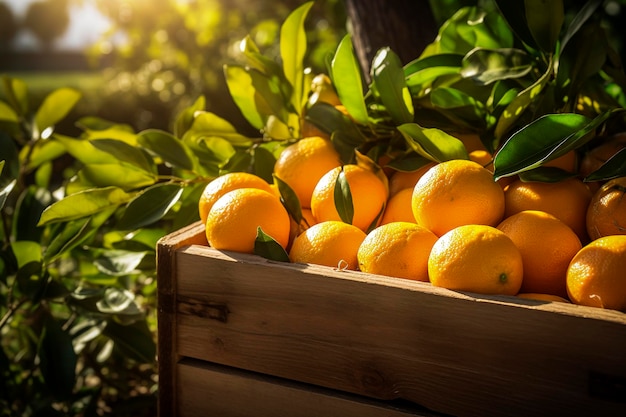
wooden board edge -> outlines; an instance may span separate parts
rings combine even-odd
[[[159,386],[157,410],[159,416],[165,417],[175,415],[176,405],[176,373],[175,369],[179,356],[174,343],[176,336],[176,251],[182,247],[189,245],[206,245],[206,240],[201,222],[196,222],[163,237],[157,243],[157,330],[157,361],[159,380]]]

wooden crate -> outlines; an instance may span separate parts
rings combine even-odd
[[[207,247],[202,225],[195,224],[163,238],[158,245],[159,416],[435,416],[626,416],[626,314],[615,311],[499,296],[483,296],[446,290],[423,283],[315,266],[274,262],[250,255],[222,252]]]

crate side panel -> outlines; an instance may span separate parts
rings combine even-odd
[[[470,296],[432,289],[428,284],[382,280],[362,274],[340,273],[325,269],[270,264],[256,257],[226,255],[216,251],[190,248],[178,253],[178,352],[186,356],[382,399],[404,398],[440,412],[468,416],[507,415],[548,415],[565,412],[574,414],[586,409],[597,415],[626,412],[626,404],[589,396],[591,375],[601,375],[618,382],[626,380],[626,323],[620,314],[598,312],[602,319],[585,316],[587,312],[595,314],[596,310],[570,308],[574,315],[493,301],[481,301]]]
[[[183,361],[177,365],[179,388],[179,409],[177,415],[181,417],[204,416],[237,417],[272,417],[279,416],[302,417],[336,416],[349,417],[443,417],[425,410],[419,410],[393,406],[361,397],[342,394],[338,392],[235,369],[197,361]]]

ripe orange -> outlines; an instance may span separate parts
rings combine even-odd
[[[207,216],[211,208],[216,201],[227,192],[237,189],[244,188],[257,188],[269,192],[274,193],[272,186],[260,177],[246,172],[233,172],[225,174],[214,179],[206,186],[199,200],[199,213],[202,224],[206,223]]]
[[[366,236],[365,232],[353,225],[337,221],[325,221],[314,225],[295,238],[289,253],[290,260],[295,263],[308,263],[329,266],[334,268],[356,270],[358,266],[357,253],[360,246]]]
[[[322,176],[330,170],[341,165],[340,156],[330,141],[321,137],[312,137],[304,138],[285,148],[279,156],[274,167],[274,172],[276,176],[285,182],[294,190],[300,201],[301,206],[305,208],[311,207],[311,195],[317,183]]]
[[[206,234],[209,245],[215,249],[249,253],[254,253],[254,244],[258,227],[275,240],[284,248],[288,246],[290,230],[290,218],[285,208],[276,196],[266,191],[252,188],[241,188],[226,193],[215,202],[208,214],[206,224]]]
[[[413,171],[397,171],[392,174],[389,181],[389,193],[391,198],[403,189],[408,188],[413,189],[418,181],[423,175],[427,171],[437,163],[431,162]]]
[[[591,190],[579,179],[572,178],[553,183],[541,182],[524,182],[518,180],[510,184],[505,191],[505,217],[509,217],[514,214],[526,210],[537,210],[546,212],[556,217],[573,229],[583,243],[588,241],[586,229],[586,212],[592,196]]]
[[[498,229],[504,232],[515,244],[522,254],[524,274],[522,285],[520,291],[526,293],[540,293],[556,295],[563,297],[567,296],[566,287],[566,275],[568,266],[571,260],[582,247],[580,240],[571,228],[550,214],[539,211],[530,210],[517,213],[507,218],[498,225]]]
[[[435,286],[461,291],[467,291],[485,294],[495,294],[514,295],[518,293],[522,283],[523,275],[523,262],[521,253],[510,238],[503,232],[493,227],[485,225],[464,225],[453,229],[439,238],[433,247],[428,260],[428,271],[431,283]]]
[[[571,262],[567,272],[567,289],[570,300],[576,304],[626,311],[626,235],[615,235],[602,237],[591,242],[580,250]]]
[[[586,219],[587,232],[592,240],[596,239],[603,236],[614,235],[621,235],[626,234],[626,177],[620,177],[607,182],[594,194],[588,208]]]
[[[381,181],[374,172],[355,164],[348,164],[333,169],[328,172],[320,179],[313,192],[311,200],[311,208],[313,215],[318,222],[322,222],[332,220],[339,221],[341,218],[336,208],[334,194],[336,181],[342,169],[349,185],[352,198],[354,213],[352,224],[366,232],[384,207],[388,197],[387,185]]]
[[[413,212],[417,223],[427,228],[440,236],[458,226],[470,224],[482,224],[495,226],[502,220],[504,211],[504,193],[501,187],[495,182],[491,173],[476,162],[465,160],[452,160],[437,164],[426,172],[417,183],[413,191],[412,202]]]
[[[387,203],[381,222],[382,225],[394,222],[406,222],[415,223],[415,218],[412,211],[412,198],[413,190],[410,188],[405,188],[390,198]]]
[[[428,259],[431,250],[438,238],[430,231],[414,223],[404,222],[393,222],[381,226],[369,232],[359,248],[357,255],[360,270],[364,272],[428,282]]]

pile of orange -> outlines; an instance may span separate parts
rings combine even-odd
[[[232,173],[219,177],[208,184],[199,204],[201,220],[205,223],[208,244],[217,249],[254,253],[254,241],[261,230],[283,247],[291,262],[315,264],[425,282],[452,290],[486,294],[500,294],[547,301],[560,301],[626,311],[626,177],[591,186],[576,176],[557,182],[524,182],[515,176],[494,182],[491,155],[480,149],[471,151],[470,159],[431,163],[411,172],[381,169],[374,164],[344,164],[328,137],[315,136],[302,139],[284,148],[277,158],[274,175],[291,188],[302,208],[302,221],[298,224],[289,216],[277,187],[252,174]],[[581,164],[573,151],[552,164],[575,174]]]

